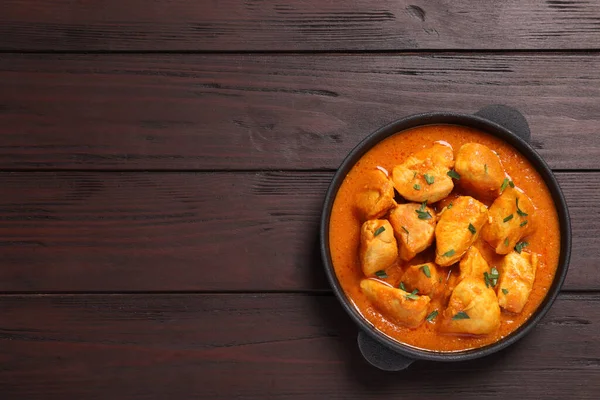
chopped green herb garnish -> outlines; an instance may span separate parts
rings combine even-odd
[[[418,290],[416,289],[409,294],[405,296],[407,299],[414,300],[418,299],[418,294],[417,296]]]
[[[484,164],[484,171],[487,176],[488,173],[488,169],[487,164]]]
[[[423,175],[425,180],[429,185],[433,184],[435,180],[434,176],[428,175],[429,174],[425,174]]]
[[[427,201],[424,201],[421,205],[421,207],[417,210],[415,210],[418,215],[418,218],[424,220],[428,220],[432,218],[432,215],[427,211],[426,210]]]
[[[507,222],[511,220],[512,218],[513,220],[513,214],[510,214],[510,215],[504,218],[503,221],[503,222]]]
[[[413,179],[415,179],[417,175],[417,174],[416,170],[413,175]]]
[[[476,232],[476,228],[470,223],[469,222],[468,230],[473,234],[477,233]]]
[[[426,321],[430,322],[435,319],[438,315],[438,310],[434,310],[426,317]]]
[[[504,288],[502,288],[502,293],[506,295],[509,293],[509,290]]]
[[[399,287],[401,289],[404,291],[406,291],[406,289],[403,282],[400,282]]]
[[[447,209],[451,209],[453,207],[453,203],[451,202],[447,207]]]
[[[452,317],[452,321],[453,320],[470,319],[469,315],[466,312],[462,311],[461,311]]]
[[[509,244],[509,238],[507,238],[509,237],[505,238],[504,243],[505,246],[508,246]]]
[[[516,204],[518,216],[519,215],[523,217],[528,216],[528,214],[522,211],[519,207],[519,199],[517,196],[516,200]]]
[[[460,176],[455,170],[451,170],[447,172],[447,174],[448,176],[457,180],[460,180]]]
[[[383,279],[389,278],[388,277],[387,273],[383,270],[378,270],[380,271],[375,272],[375,274],[378,278]]]
[[[498,270],[496,268],[492,268],[490,273],[486,272],[483,273],[484,281],[486,285],[486,287],[496,287],[499,276]]]
[[[514,189],[515,185],[513,181],[509,181],[509,184],[512,189],[513,187]]]
[[[524,249],[523,248],[529,245],[529,243],[525,241],[521,242],[520,242],[515,245],[514,250],[518,253],[522,253],[520,252]]]
[[[441,256],[446,257],[450,257],[454,255],[456,250],[452,249],[448,251]]]
[[[428,212],[424,212],[417,210],[418,218],[424,220],[428,220],[432,218],[431,214]]]
[[[507,178],[506,177],[503,181],[503,182],[500,188],[500,193],[504,193],[503,192],[507,187],[509,183],[509,179]]]
[[[526,226],[525,225],[529,222],[527,220],[523,221],[520,225],[520,227]]]
[[[431,275],[430,270],[428,265],[424,265],[421,267],[420,268],[427,278],[431,278]]]
[[[402,226],[402,228],[407,234],[408,236],[409,234],[409,232],[405,226]]]
[[[376,231],[375,229],[374,236],[374,237],[378,236],[380,234],[385,231],[385,227],[384,226],[380,226]]]
[[[415,190],[420,190],[421,188],[419,184],[414,184],[413,187]]]

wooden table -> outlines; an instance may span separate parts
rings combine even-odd
[[[267,0],[3,0],[0,4],[0,393],[1,399],[164,399],[195,398],[366,399],[389,398],[416,399],[598,399],[600,395],[600,275],[598,268],[600,149],[600,3],[568,0],[471,2],[379,0],[319,1]],[[403,373],[385,373],[368,366],[357,351],[355,326],[333,296],[324,275],[317,244],[320,209],[328,183],[345,154],[367,134],[391,120],[413,113],[437,110],[472,112],[492,102],[518,107],[530,121],[534,146],[555,170],[568,201],[573,222],[574,250],[565,288],[551,311],[533,332],[513,347],[485,359],[455,364],[416,363]]]

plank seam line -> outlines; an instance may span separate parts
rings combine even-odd
[[[487,49],[483,48],[465,49],[443,49],[421,48],[419,49],[353,49],[325,50],[321,49],[303,50],[192,50],[188,49],[170,50],[106,50],[102,49],[84,50],[55,50],[33,49],[0,49],[0,54],[46,54],[50,55],[59,54],[85,54],[134,55],[176,54],[185,55],[268,55],[335,55],[386,54],[409,55],[444,54],[448,55],[457,54],[528,54],[559,54],[563,55],[574,54],[589,54],[600,53],[600,48],[565,49],[555,48],[525,49]]]
[[[27,295],[36,296],[89,295],[171,295],[238,295],[285,294],[289,294],[329,296],[334,293],[329,289],[316,289],[314,290],[264,290],[260,291],[256,290],[187,290],[175,291],[171,290],[141,291],[0,291],[0,296],[23,296]]]

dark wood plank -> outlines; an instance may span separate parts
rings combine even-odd
[[[315,56],[79,55],[3,55],[0,60],[0,168],[131,169],[335,169],[347,152],[369,133],[394,119],[414,113],[439,110],[473,112],[490,103],[504,103],[520,108],[530,121],[534,145],[554,168],[600,168],[600,135],[596,135],[600,121],[600,58],[596,55],[473,55],[413,56],[361,55]]]
[[[186,173],[0,173],[3,190],[0,199],[0,291],[179,290],[279,290],[326,287],[317,251],[317,227],[319,212],[331,173],[314,174],[242,173],[238,174]]]
[[[323,290],[329,288],[323,273],[318,246],[318,226],[324,194],[332,177],[331,173],[74,173],[1,173],[2,191],[0,198],[0,291],[132,291]],[[600,201],[596,183],[600,178],[600,173],[559,173],[558,177],[565,191],[573,218],[574,250],[566,287],[570,290],[600,290],[600,275],[596,272],[599,253],[597,243],[600,236],[600,215],[593,205]]]
[[[452,364],[418,362],[402,373],[384,373],[369,366],[361,359],[356,346],[356,328],[333,297],[304,295],[262,295],[182,295],[1,296],[0,302],[3,318],[0,330],[0,384],[4,398],[34,399],[95,398],[160,399],[170,398],[247,399],[282,398],[313,399],[317,398],[362,399],[387,398],[401,394],[403,399],[485,399],[508,398],[531,399],[596,399],[600,390],[600,335],[600,295],[561,295],[544,320],[525,338],[510,348],[484,359]]]
[[[333,2],[280,0],[276,2],[256,0],[220,0],[216,3],[187,0],[130,1],[106,0],[101,2],[65,0],[5,0],[0,3],[0,49],[19,50],[345,50],[416,49],[481,49],[600,48],[600,6],[597,2],[568,0],[520,1],[501,0],[492,2],[403,1],[381,0],[376,3],[366,0],[353,0]]]

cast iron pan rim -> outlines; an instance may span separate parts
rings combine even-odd
[[[359,143],[346,157],[336,172],[326,193],[320,225],[320,241],[321,253],[328,279],[336,296],[346,311],[360,328],[378,342],[396,352],[416,360],[447,361],[461,361],[483,357],[508,347],[526,335],[541,319],[548,312],[559,293],[567,272],[571,249],[571,238],[570,219],[564,196],[557,181],[548,165],[524,140],[506,128],[494,122],[476,115],[445,112],[432,112],[413,115],[394,121],[372,133]],[[435,124],[445,124],[466,126],[479,125],[483,128],[476,128],[501,139],[513,146],[532,163],[549,188],[558,214],[561,233],[561,249],[557,271],[551,287],[542,303],[534,313],[523,325],[506,337],[495,343],[476,349],[453,352],[439,352],[417,349],[394,340],[377,330],[361,316],[343,292],[334,270],[329,249],[329,221],[335,196],[346,175],[359,158],[375,145],[393,134],[415,127]]]

